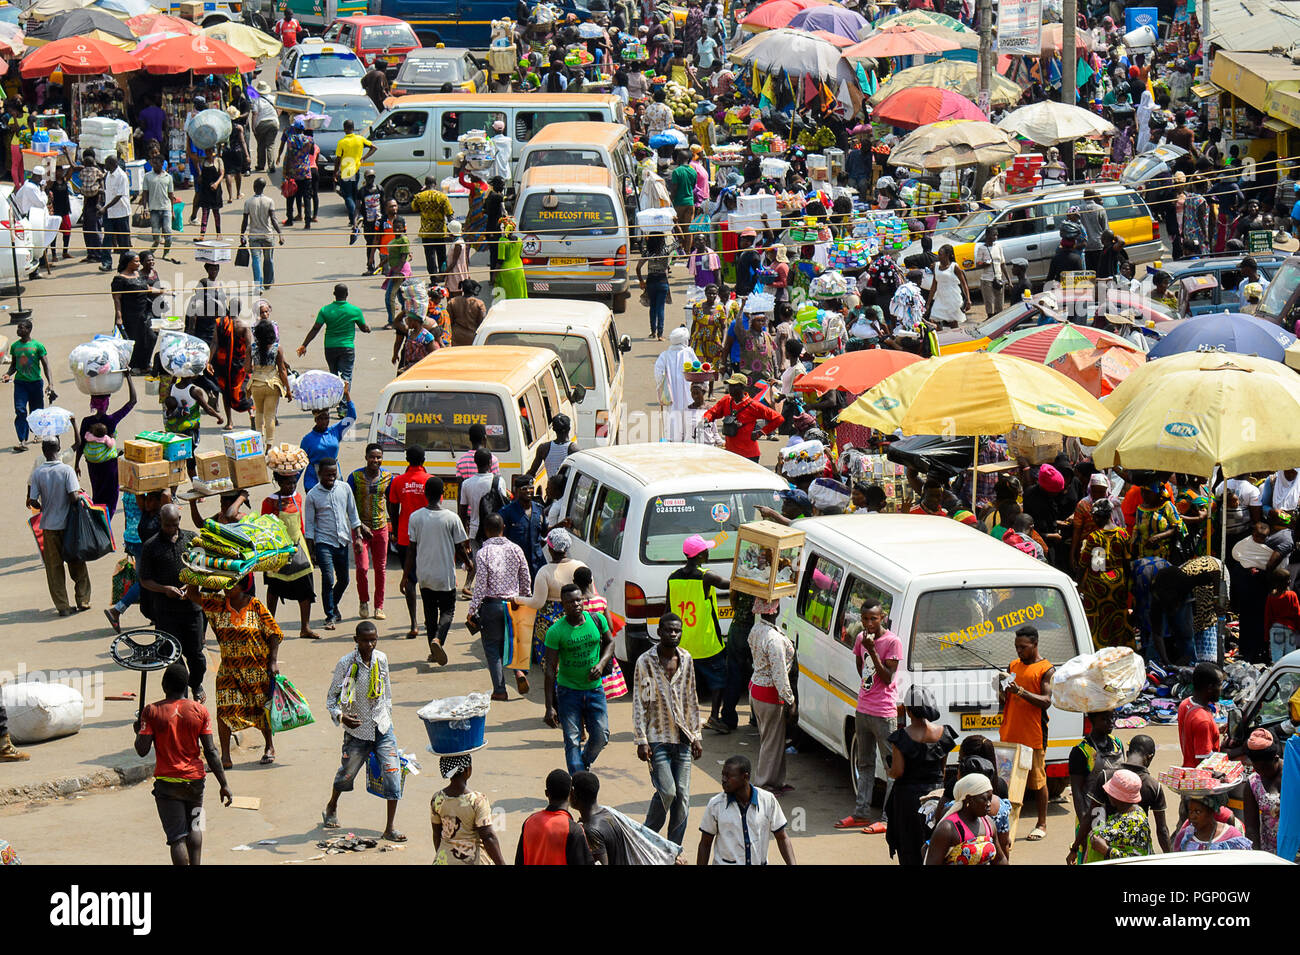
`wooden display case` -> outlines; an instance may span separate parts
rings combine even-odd
[[[770,521],[759,521],[740,525],[731,577],[731,589],[752,595],[762,600],[773,600],[796,593],[805,535],[803,531]]]

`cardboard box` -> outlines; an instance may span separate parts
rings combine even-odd
[[[127,439],[123,445],[123,453],[122,458],[133,463],[146,463],[164,461],[164,451],[162,445],[152,441],[135,439]]]
[[[178,6],[178,13],[179,17],[197,22],[204,14],[204,5],[203,0],[182,0]]]
[[[229,460],[223,451],[214,451],[198,452],[194,457],[196,464],[196,479],[205,483],[218,479],[231,477]]]
[[[150,441],[159,444],[163,450],[163,459],[169,461],[184,461],[193,455],[193,441],[189,436],[159,431],[147,431],[137,435],[138,440]]]
[[[235,486],[239,488],[245,488],[269,484],[270,479],[264,455],[260,454],[255,456],[235,459],[228,458],[229,475]]]
[[[169,482],[168,486],[174,488],[180,484],[189,481],[188,464],[188,458],[180,460],[172,461],[167,462],[169,466]]]
[[[250,430],[241,430],[224,433],[223,438],[225,455],[234,460],[264,456],[265,448],[263,436],[260,431]]]
[[[172,485],[172,469],[175,463],[162,460],[146,462],[137,462],[119,456],[119,483],[123,490],[141,493],[166,489]]]

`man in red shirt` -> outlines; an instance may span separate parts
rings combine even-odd
[[[515,865],[595,865],[583,828],[572,818],[567,808],[572,788],[572,779],[567,771],[558,769],[548,775],[545,788],[548,804],[546,809],[531,814],[524,822],[516,852]]]
[[[705,422],[734,417],[734,429],[729,421],[724,420],[720,429],[724,436],[724,443],[727,450],[754,461],[758,462],[761,454],[756,440],[759,434],[771,434],[784,422],[783,416],[746,393],[748,381],[743,373],[735,373],[726,380],[728,394],[706,411],[702,417]]]
[[[295,18],[287,6],[283,13],[283,18],[274,25],[273,31],[280,39],[285,49],[291,48],[297,44],[299,38],[303,31],[300,22]]]
[[[1219,699],[1222,689],[1222,677],[1217,665],[1204,661],[1197,664],[1193,671],[1192,684],[1193,694],[1181,703],[1178,710],[1178,732],[1184,767],[1193,768],[1205,757],[1219,750],[1220,744],[1220,733],[1214,718],[1213,704]]]
[[[154,796],[174,865],[200,865],[204,822],[203,817],[204,761],[219,782],[219,796],[224,805],[231,806],[232,798],[212,735],[211,717],[203,705],[186,698],[190,675],[184,663],[179,661],[167,667],[162,677],[165,700],[147,705],[134,725],[136,731],[135,750],[143,758],[152,747],[156,751]]]
[[[414,446],[406,450],[407,469],[391,481],[388,494],[390,521],[396,528],[396,538],[399,566],[405,567],[407,550],[409,543],[409,517],[426,505],[425,486],[430,476],[424,467],[425,451],[422,447]],[[416,619],[416,594],[419,586],[412,581],[405,595],[410,621],[407,639],[415,639],[419,634]]]

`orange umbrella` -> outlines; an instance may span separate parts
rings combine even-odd
[[[157,33],[176,33],[184,35],[198,35],[201,31],[201,27],[194,22],[166,14],[142,14],[126,20],[126,24],[138,36],[144,36]]]
[[[893,373],[921,360],[920,356],[912,353],[887,349],[870,349],[842,354],[827,360],[809,372],[796,378],[793,383],[793,388],[798,391],[809,391],[821,394],[837,388],[856,396],[868,390]]]
[[[1046,55],[1060,52],[1063,48],[1063,28],[1061,23],[1043,25],[1041,35],[1041,54]],[[1076,52],[1083,53],[1089,52],[1091,48],[1083,30],[1076,30],[1075,37]]]
[[[1089,349],[1067,353],[1056,360],[1050,366],[1081,385],[1095,397],[1104,398],[1130,374],[1146,362],[1146,356],[1138,351],[1117,347]]]
[[[890,94],[875,108],[873,119],[903,128],[911,129],[947,120],[970,120],[983,121],[985,117],[976,104],[961,94],[950,90],[928,86],[911,86]]]
[[[140,69],[140,60],[136,55],[104,41],[86,37],[72,36],[50,42],[29,54],[21,61],[20,72],[23,77],[47,77],[57,70],[69,75],[118,74]]]
[[[146,71],[155,74],[172,74],[190,72],[201,74],[226,74],[250,72],[256,69],[255,61],[228,44],[211,37],[201,36],[180,36],[161,40],[140,50],[140,58]]]
[[[946,52],[960,48],[961,44],[953,40],[939,37],[911,26],[897,25],[882,28],[872,35],[844,50],[844,56],[849,59],[870,58],[879,59],[893,57]]]
[[[853,45],[855,41],[837,34],[824,30],[819,29],[811,31],[811,35],[828,42],[840,49]]]

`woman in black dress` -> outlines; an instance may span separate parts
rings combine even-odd
[[[221,210],[223,203],[222,183],[224,176],[224,166],[215,148],[207,151],[198,170],[195,185],[195,207],[201,211],[200,237],[205,236],[210,212],[215,220],[215,231],[218,236],[222,235],[221,220]]]
[[[60,218],[60,230],[63,240],[62,259],[70,259],[69,246],[72,229],[72,221],[69,186],[66,178],[67,174],[67,167],[61,165],[56,168],[54,180],[48,185],[48,191],[51,213]]]
[[[908,689],[904,701],[909,723],[887,737],[893,751],[888,769],[893,785],[886,804],[887,825],[886,838],[891,857],[897,855],[902,866],[918,866],[924,863],[923,849],[927,834],[924,823],[918,812],[923,796],[943,786],[944,767],[948,753],[955,747],[957,734],[954,728],[937,723],[940,716],[933,694],[924,687],[914,685]]]
[[[222,149],[222,162],[224,167],[227,201],[232,202],[242,197],[242,178],[250,171],[250,157],[247,143],[246,126],[247,115],[242,115],[236,106],[229,106],[226,110],[232,121],[232,133]]]
[[[111,291],[114,303],[115,325],[123,337],[135,342],[130,364],[133,374],[147,374],[156,336],[151,326],[153,311],[152,305],[157,296],[149,281],[142,275],[140,257],[134,252],[127,251],[120,254],[118,270],[111,283]]]

